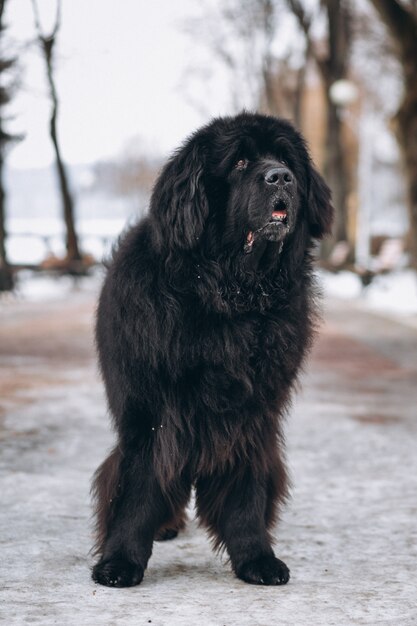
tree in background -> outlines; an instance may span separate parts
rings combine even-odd
[[[63,214],[66,230],[66,238],[67,260],[70,265],[82,261],[75,225],[74,214],[74,203],[72,195],[70,191],[67,173],[61,154],[58,139],[57,129],[58,107],[58,99],[53,72],[53,53],[57,35],[61,22],[61,1],[57,0],[57,10],[55,24],[50,35],[45,35],[42,31],[37,3],[36,0],[32,0],[35,22],[39,44],[45,60],[47,72],[47,77],[52,105],[50,124],[50,134],[54,148],[56,160],[56,165],[63,208]]]
[[[293,63],[293,50],[286,51],[284,58],[278,58],[274,47],[281,31],[281,27],[285,30],[285,13],[275,0],[224,0],[220,3],[206,5],[203,16],[187,21],[186,30],[194,40],[198,33],[198,43],[202,43],[229,74],[233,109],[237,112],[245,108],[255,108],[265,113],[292,118],[299,126],[301,96],[303,84],[305,63]],[[204,62],[205,72],[203,78],[207,81],[208,64]]]
[[[408,191],[408,204],[410,220],[410,249],[412,264],[417,268],[417,9],[415,1],[406,5],[395,0],[370,0],[386,25],[395,45],[395,51],[402,68],[404,89],[401,104],[394,119],[397,138],[402,153],[405,169]]]
[[[332,191],[333,202],[336,210],[334,232],[334,241],[346,241],[348,237],[348,198],[350,191],[350,172],[345,156],[343,134],[343,127],[338,105],[331,99],[331,87],[335,82],[348,78],[349,63],[352,43],[352,32],[351,23],[352,11],[349,0],[321,0],[321,14],[325,15],[326,27],[326,34],[319,40],[314,40],[312,36],[312,17],[301,0],[287,0],[290,9],[297,19],[300,29],[306,38],[306,47],[316,64],[322,82],[326,105],[326,128],[325,153],[323,171],[326,180]]]
[[[11,58],[0,58],[0,291],[11,290],[14,284],[12,270],[7,258],[6,245],[6,231],[5,227],[6,215],[6,196],[3,181],[5,158],[7,145],[11,142],[19,139],[19,137],[8,134],[4,128],[4,108],[10,100],[11,96],[10,92],[11,90],[10,86],[6,87],[4,77],[7,72],[12,68],[15,63],[15,59]],[[3,39],[4,30],[3,17],[6,0],[0,0],[0,38]]]
[[[105,189],[116,195],[123,196],[136,196],[140,199],[150,196],[153,185],[161,168],[161,162],[158,160],[152,161],[147,155],[138,155],[136,156],[130,156],[114,161],[100,162],[96,163],[94,170],[96,180],[95,184],[100,189]]]

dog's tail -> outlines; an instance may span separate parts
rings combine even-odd
[[[116,506],[116,501],[120,492],[121,484],[121,462],[123,457],[118,445],[112,451],[102,464],[99,466],[94,475],[91,491],[95,505],[95,542],[92,551],[94,555],[102,553],[105,541],[110,527],[114,518]]]

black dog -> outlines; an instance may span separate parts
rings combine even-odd
[[[299,368],[311,343],[315,320],[314,287],[311,265],[312,240],[330,232],[333,211],[328,188],[313,167],[302,138],[288,122],[256,114],[243,113],[235,117],[217,119],[194,134],[166,165],[155,184],[149,215],[126,235],[115,254],[100,297],[96,333],[101,369],[118,437],[117,445],[97,471],[93,488],[97,505],[97,552],[101,558],[93,569],[93,580],[104,585],[123,587],[141,583],[156,538],[172,538],[184,524],[184,511],[194,484],[198,516],[212,535],[216,547],[226,547],[235,574],[245,582],[270,585],[287,583],[290,574],[286,565],[274,556],[269,531],[287,491],[281,423]]]

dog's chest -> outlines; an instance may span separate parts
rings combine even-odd
[[[300,359],[301,352],[300,343],[296,341],[297,331],[292,321],[284,322],[278,315],[256,315],[252,314],[214,324],[209,328],[202,330],[199,340],[195,346],[193,363],[185,374],[183,388],[193,396],[193,405],[197,407],[198,422],[209,420],[212,428],[219,423],[221,432],[225,424],[234,424],[233,429],[239,423],[245,423],[256,415],[275,415],[285,403],[288,397]]]
[[[282,381],[290,378],[300,360],[304,338],[298,318],[286,319],[281,313],[269,313],[267,314],[249,314],[223,321],[218,321],[201,328],[194,344],[191,348],[194,364],[201,367],[202,375],[219,391],[223,389],[232,389],[243,398],[249,391],[251,395],[263,392],[264,387],[270,391],[276,388]]]

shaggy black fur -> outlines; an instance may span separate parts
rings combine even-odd
[[[226,547],[236,576],[250,583],[272,585],[287,583],[290,570],[274,556],[269,532],[287,492],[281,423],[299,368],[311,343],[315,317],[311,256],[313,241],[330,231],[333,212],[328,188],[313,167],[302,138],[288,122],[256,114],[243,113],[235,117],[217,119],[194,134],[165,166],[155,185],[149,214],[123,238],[109,268],[98,308],[96,335],[101,369],[118,438],[116,447],[96,472],[93,488],[97,507],[97,552],[101,557],[93,569],[93,580],[105,585],[122,587],[141,583],[155,538],[172,538],[183,526],[192,484],[196,490],[196,507],[201,522],[208,528],[216,547]]]

